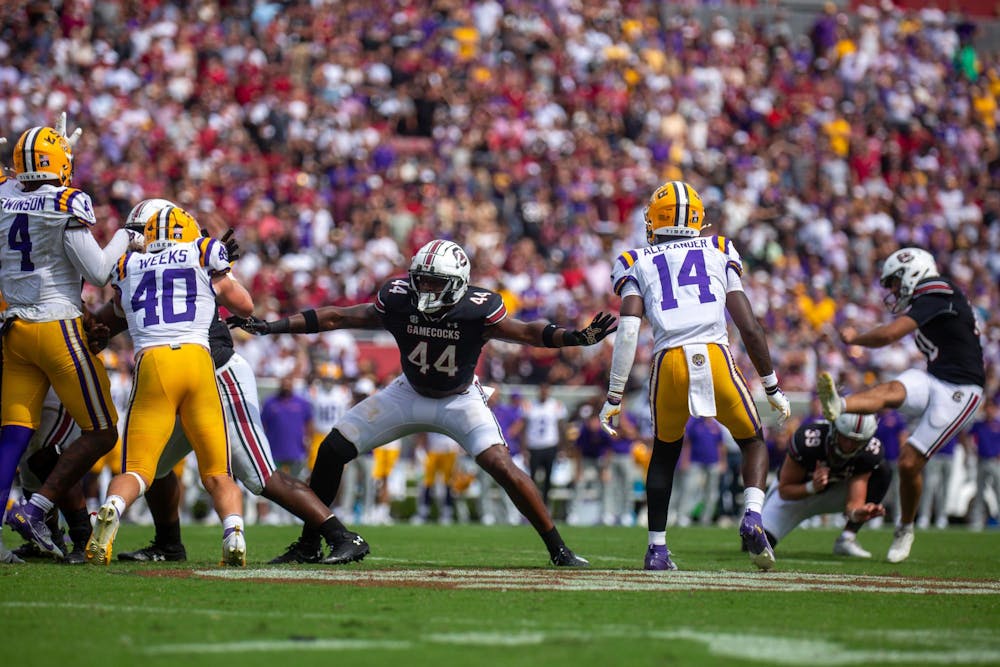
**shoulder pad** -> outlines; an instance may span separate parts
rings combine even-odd
[[[77,188],[67,187],[61,189],[55,196],[55,210],[73,217],[88,226],[93,226],[97,223],[90,196]]]

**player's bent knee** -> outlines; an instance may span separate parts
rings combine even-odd
[[[358,449],[337,430],[333,429],[321,442],[317,458],[322,455],[332,456],[337,462],[346,464],[348,462],[358,457]]]

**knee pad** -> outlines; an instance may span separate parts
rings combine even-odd
[[[325,451],[334,458],[337,462],[345,464],[358,457],[358,449],[340,433],[337,429],[333,429],[322,441],[319,449],[321,453]]]

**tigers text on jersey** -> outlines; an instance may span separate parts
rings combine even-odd
[[[645,314],[655,333],[654,351],[674,348],[693,343],[714,343],[729,345],[725,312],[727,292],[741,290],[742,263],[739,254],[727,238],[719,236],[667,241],[658,245],[630,250],[620,254],[614,263],[611,277],[614,291],[619,296],[636,288],[644,301]]]
[[[0,185],[0,288],[8,303],[8,313],[29,321],[52,321],[80,317],[82,275],[68,257],[64,247],[64,234],[66,230],[92,227],[97,222],[89,195],[75,188],[45,185],[26,193],[11,179],[5,179]]]
[[[379,292],[374,305],[377,312],[381,315],[384,327],[395,339],[400,351],[402,369],[408,381],[418,393],[431,397],[439,397],[459,392],[471,384],[482,349],[486,342],[484,335],[485,330],[503,320],[507,312],[500,295],[492,291],[470,285],[460,301],[436,317],[417,311],[415,297],[408,280],[397,279],[385,283]]]
[[[976,319],[965,295],[948,278],[932,277],[923,280],[916,285],[909,308],[905,314],[917,322],[916,345],[927,358],[927,370],[929,374],[943,381],[958,385],[973,384],[981,387],[985,386],[985,373],[983,356]]]
[[[874,437],[852,457],[845,459],[830,457],[827,448],[828,438],[833,437],[831,433],[833,427],[829,421],[820,421],[802,425],[796,430],[788,451],[789,457],[801,465],[810,480],[813,472],[820,463],[829,467],[828,485],[870,472],[884,462],[883,448],[878,438]]]
[[[193,242],[176,244],[158,253],[127,253],[119,261],[113,277],[114,285],[118,291],[136,352],[155,346],[188,343],[196,343],[210,350],[209,330],[216,313],[215,293],[211,283],[212,276],[228,272],[230,268],[224,245],[214,239],[202,238]]]

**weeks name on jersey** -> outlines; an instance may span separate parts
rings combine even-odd
[[[186,262],[187,260],[187,249],[183,248],[179,249],[169,249],[156,254],[145,256],[138,259],[138,263],[137,270],[143,270],[152,266]]]

